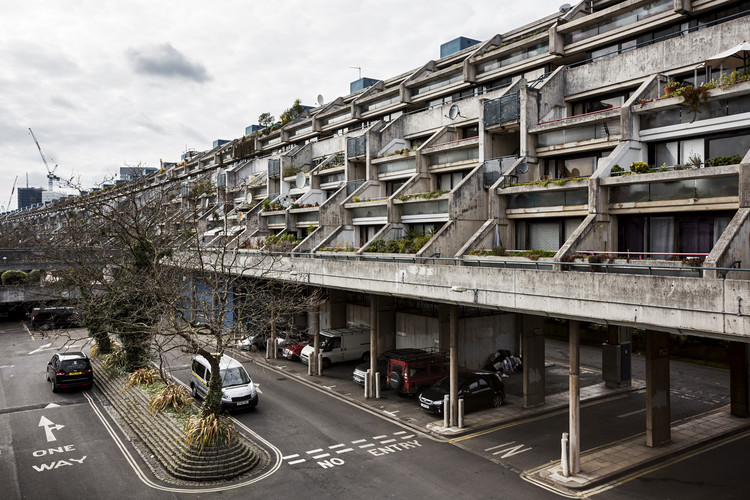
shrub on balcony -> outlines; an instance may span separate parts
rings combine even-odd
[[[712,166],[735,165],[741,163],[743,158],[740,155],[736,154],[734,155],[722,156],[709,159],[706,160],[705,165],[708,166]]]
[[[3,273],[0,277],[1,285],[16,285],[25,284],[27,281],[27,275],[25,272],[16,270],[8,270]]]
[[[284,177],[289,177],[294,176],[300,173],[301,172],[301,168],[296,166],[291,165],[283,168],[282,175]]]
[[[638,174],[647,173],[650,171],[650,167],[647,163],[640,161],[636,161],[630,164],[630,171]]]

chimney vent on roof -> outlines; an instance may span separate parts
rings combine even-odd
[[[440,58],[443,58],[472,46],[480,43],[480,41],[467,38],[462,36],[442,44],[440,47]]]

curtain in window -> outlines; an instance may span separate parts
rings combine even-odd
[[[666,259],[670,257],[674,251],[674,217],[651,217],[649,220],[649,240],[650,244],[649,251],[658,254],[651,257],[658,259]]]

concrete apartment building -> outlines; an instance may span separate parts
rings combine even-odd
[[[287,258],[289,278],[328,290],[328,302],[319,315],[321,329],[371,324],[373,353],[392,348],[436,346],[450,351],[454,364],[477,368],[498,348],[524,355],[524,405],[544,404],[544,319],[569,320],[572,353],[576,347],[580,320],[610,327],[604,370],[610,384],[626,383],[618,366],[628,327],[647,330],[649,446],[669,442],[668,351],[669,333],[729,340],[732,365],[732,414],[748,417],[748,304],[750,289],[750,82],[736,77],[750,61],[737,46],[750,38],[750,1],[710,0],[595,1],[563,6],[559,12],[482,42],[463,38],[444,44],[439,58],[403,74],[354,81],[351,93],[311,109],[280,127],[249,126],[242,138],[216,142],[210,151],[192,152],[139,182],[143,192],[166,184],[181,194],[174,200],[180,211],[198,211],[204,224],[202,242],[208,248],[229,244],[250,259],[262,250],[266,235],[292,234],[297,242]],[[35,224],[52,229],[61,221],[54,205],[4,215],[3,224]],[[187,196],[206,181],[211,183],[193,207]],[[179,226],[178,215],[164,223]],[[411,246],[422,235],[423,246]]]

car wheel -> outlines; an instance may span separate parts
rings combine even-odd
[[[496,394],[493,399],[493,407],[498,408],[503,405],[503,399],[500,394]]]
[[[193,384],[191,384],[191,396],[196,399],[198,398],[198,396],[197,387]]]
[[[396,390],[400,389],[402,383],[400,374],[394,371],[390,373],[388,377],[389,381],[390,387]]]
[[[361,360],[365,363],[370,361],[370,354],[371,353],[367,352],[362,355]]]
[[[57,394],[58,390],[56,379],[52,379],[52,392]]]

